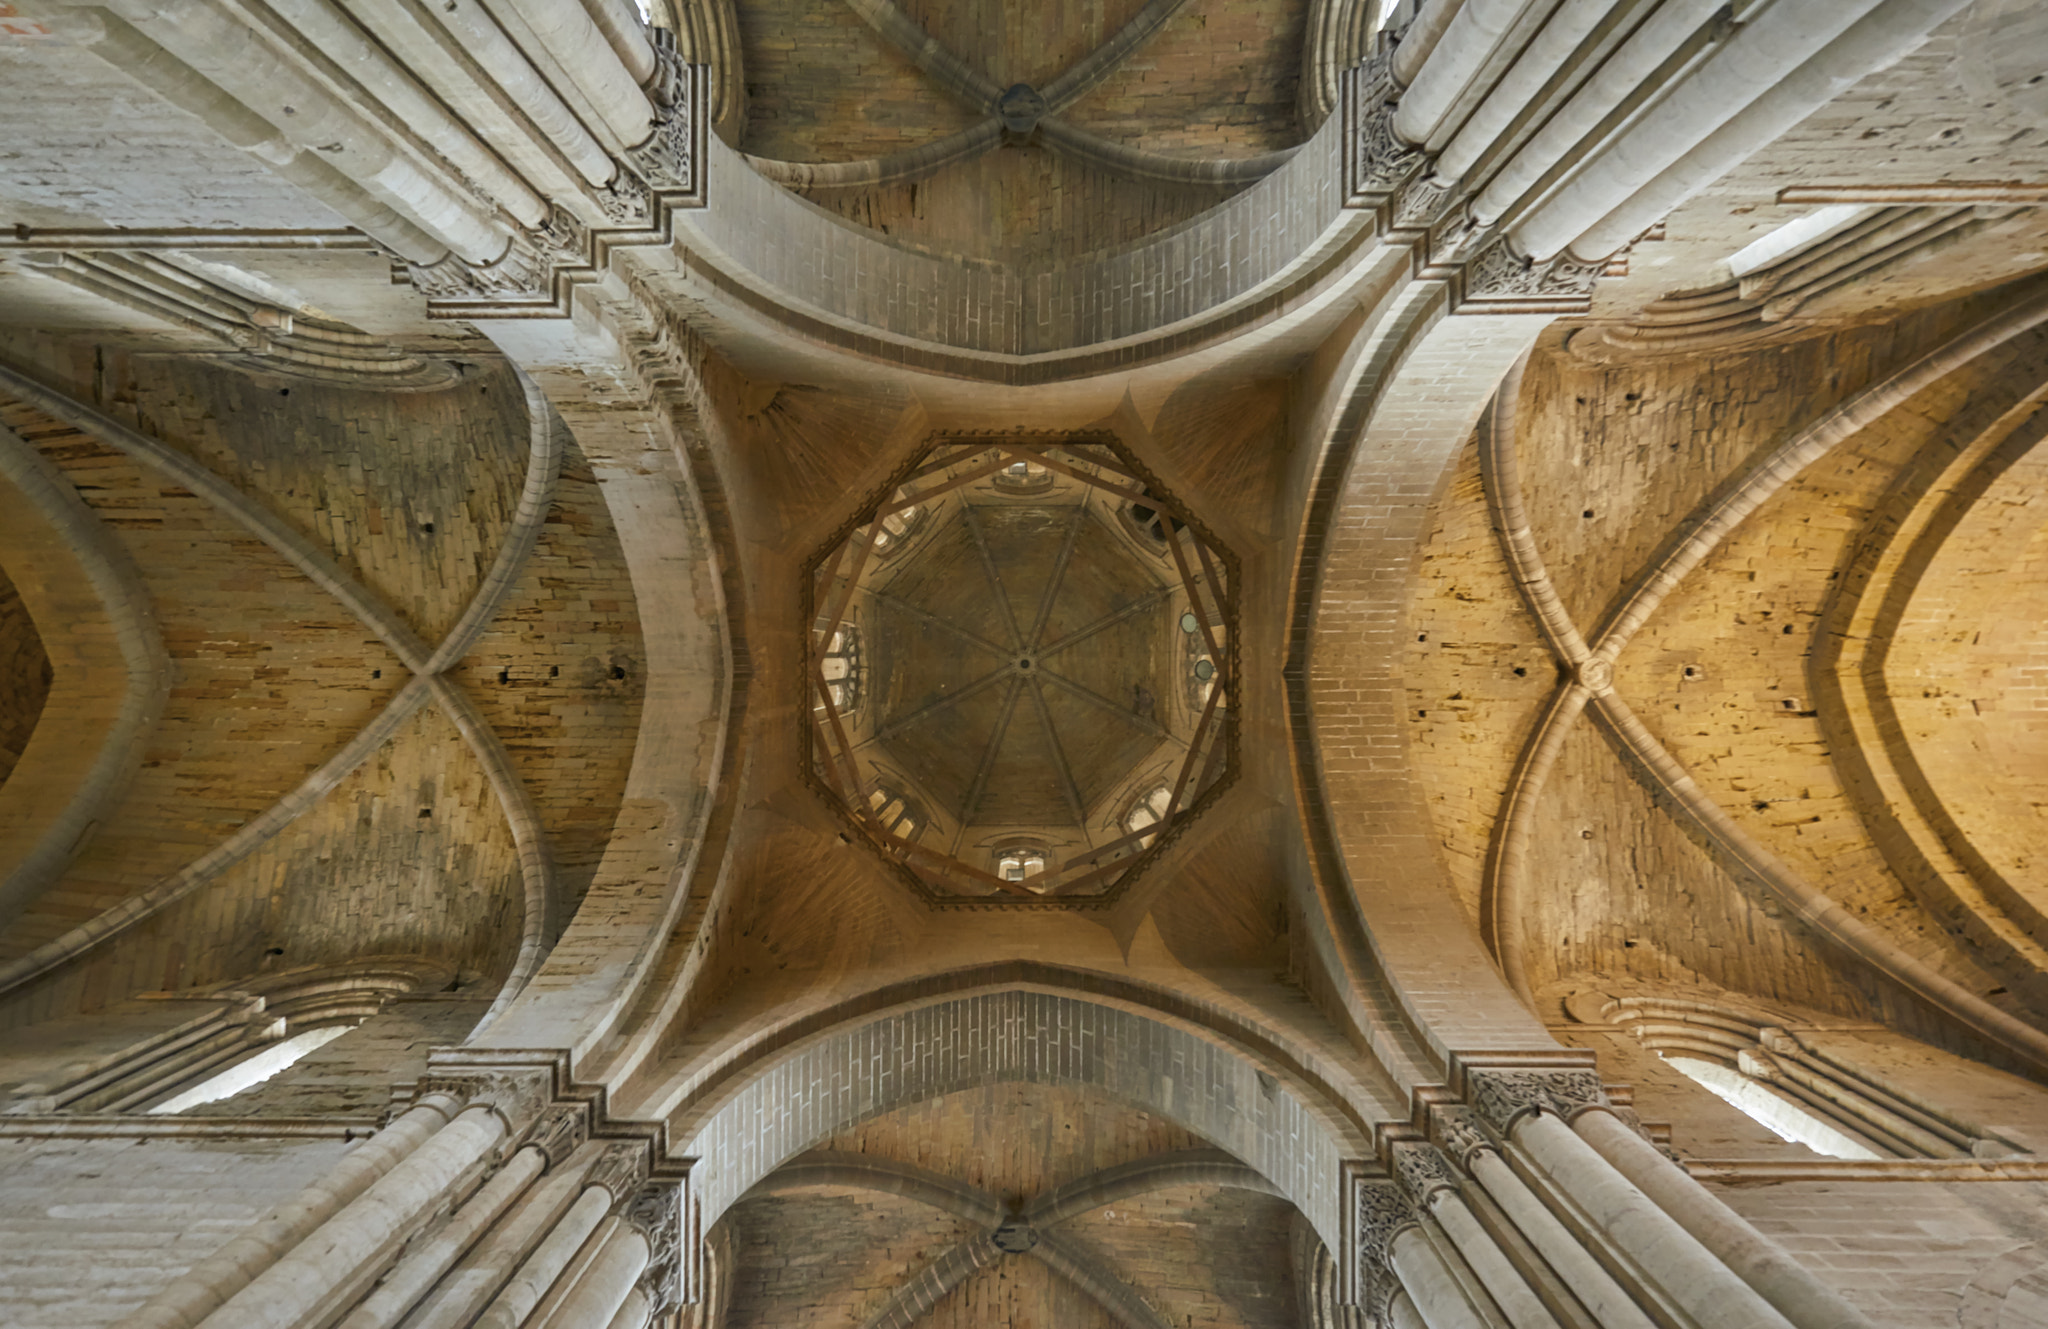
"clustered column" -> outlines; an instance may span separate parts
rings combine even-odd
[[[1356,1293],[1375,1325],[1457,1329],[1560,1329],[1594,1324],[1602,1329],[1872,1329],[1861,1313],[1722,1204],[1640,1134],[1633,1121],[1608,1101],[1592,1071],[1473,1071],[1467,1074],[1469,1104],[1440,1105],[1431,1111],[1432,1143],[1409,1139],[1388,1146],[1389,1177],[1355,1180]]]
[[[430,1078],[412,1108],[301,1193],[129,1316],[120,1329],[261,1329],[280,1324],[327,1324],[346,1329],[447,1329],[478,1324],[504,1329],[640,1329],[683,1299],[683,1181],[650,1177],[651,1139],[590,1140],[588,1104],[547,1104],[547,1073],[492,1074]]]

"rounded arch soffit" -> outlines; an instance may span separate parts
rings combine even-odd
[[[1369,1128],[1342,1094],[1257,1030],[1222,1030],[1196,1012],[1162,1008],[1191,1003],[1120,983],[1116,993],[1079,993],[1051,971],[1032,975],[953,975],[958,985],[942,996],[883,990],[785,1026],[772,1044],[742,1050],[727,1069],[670,1117],[678,1154],[695,1159],[692,1180],[705,1230],[778,1166],[851,1127],[898,1108],[987,1084],[1017,1081],[1084,1085],[1166,1118],[1233,1155],[1273,1184],[1336,1250],[1341,1239],[1341,1179],[1346,1161],[1368,1156]]]

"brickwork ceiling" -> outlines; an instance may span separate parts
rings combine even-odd
[[[890,184],[800,186],[808,198],[858,225],[917,247],[1015,262],[1121,246],[1191,219],[1242,186],[1143,179],[1018,136],[1011,144],[995,138],[987,151]],[[747,118],[737,146],[757,157],[800,163],[843,163],[901,155],[970,129],[988,114],[947,93],[844,0],[746,0],[737,7],[748,85]],[[1299,0],[1190,0],[1063,114],[1091,134],[1181,159],[1244,158],[1291,147],[1307,136],[1296,103],[1308,5]],[[1042,89],[1079,64],[1147,9],[1139,0],[1076,0],[1025,7],[988,0],[939,0],[902,9],[928,35],[1001,90],[1020,83]]]
[[[65,1299],[32,1244],[70,1241],[92,1323],[189,1324],[321,1323],[1121,1329],[1761,1323],[1764,1289],[1868,1303],[1884,1328],[1993,1323],[2039,1293],[2048,1107],[2048,6],[2021,0],[1401,0],[655,0],[481,0],[0,2],[0,1235],[0,1321]],[[1914,1149],[1838,1168],[1688,1079],[1688,1052],[1767,1097],[1789,1083]],[[301,1063],[195,1111],[152,1115],[180,1078],[348,1024]],[[337,1160],[362,1205],[331,1188],[165,1292],[166,1283]],[[1761,1277],[1695,1179],[1712,1181],[1792,1252]]]
[[[811,717],[805,735],[819,792],[923,894],[960,900],[1101,900],[1118,892],[1235,779],[1236,557],[1194,526],[1188,510],[1105,440],[1001,446],[947,440],[918,453],[906,478],[813,560],[809,589]]]
[[[30,740],[47,699],[51,682],[51,665],[42,640],[17,588],[0,568],[0,785],[11,773]]]

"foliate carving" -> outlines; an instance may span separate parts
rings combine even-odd
[[[1344,74],[1345,192],[1349,206],[1370,206],[1423,166],[1425,154],[1401,140],[1392,127],[1398,93],[1391,76],[1391,54],[1383,54]]]
[[[1355,1185],[1354,1205],[1355,1259],[1358,1280],[1357,1297],[1375,1323],[1386,1323],[1386,1310],[1396,1284],[1390,1264],[1393,1241],[1402,1231],[1420,1224],[1416,1211],[1393,1181],[1361,1178]]]
[[[634,171],[657,191],[694,192],[697,165],[691,139],[691,107],[686,103],[675,108],[658,124],[654,136],[646,143],[628,150],[627,157]]]
[[[504,1121],[509,1137],[517,1138],[536,1120],[552,1098],[552,1078],[547,1071],[538,1068],[527,1070],[502,1070],[480,1069],[430,1073],[417,1083],[415,1101],[430,1094],[445,1093],[466,1100],[468,1105],[488,1107]]]
[[[494,300],[509,297],[532,299],[550,295],[554,265],[524,236],[513,238],[502,256],[489,264],[473,265],[452,254],[430,265],[408,264],[412,285],[431,300]]]
[[[1451,198],[1451,191],[1431,176],[1421,176],[1410,180],[1395,193],[1393,205],[1393,221],[1395,226],[1405,228],[1429,227],[1442,216]]]
[[[622,227],[643,230],[651,224],[653,216],[653,195],[646,183],[630,171],[620,170],[604,190],[597,194],[597,202],[609,220]]]
[[[602,1186],[617,1200],[630,1196],[639,1188],[646,1177],[649,1151],[643,1143],[613,1145],[604,1150],[586,1176],[586,1184]]]
[[[689,78],[692,67],[683,60],[677,48],[675,30],[662,27],[653,27],[646,30],[656,58],[656,72],[646,90],[650,98],[658,108],[669,108],[687,101],[692,91]]]
[[[658,192],[696,193],[701,165],[696,147],[698,84],[707,71],[702,67],[683,63],[671,37],[655,41],[657,72],[648,92],[656,105],[655,131],[648,141],[626,152],[629,168]]]
[[[1567,1120],[1590,1108],[1608,1106],[1596,1072],[1575,1070],[1571,1071],[1473,1071],[1468,1077],[1471,1090],[1469,1097],[1479,1116],[1505,1136],[1514,1121],[1525,1114],[1547,1110]]]
[[[1416,1204],[1426,1206],[1433,1195],[1442,1190],[1456,1190],[1458,1186],[1457,1173],[1443,1153],[1430,1144],[1405,1142],[1392,1145],[1391,1155],[1396,1177],[1406,1193]]]
[[[549,1169],[559,1167],[587,1139],[587,1113],[582,1106],[562,1105],[546,1110],[525,1143],[538,1149],[545,1155]]]
[[[656,1321],[683,1302],[684,1191],[681,1181],[657,1178],[635,1191],[622,1216],[645,1236],[650,1250],[649,1262],[640,1283],[652,1303],[651,1320]]]
[[[1516,255],[1503,237],[1479,251],[1465,268],[1464,291],[1466,301],[1532,300],[1581,301],[1589,296],[1606,262],[1583,263],[1564,253],[1541,265]]]
[[[588,253],[588,231],[579,219],[558,204],[552,204],[547,219],[528,233],[535,249],[555,262],[579,263],[586,261]]]
[[[1493,1142],[1480,1128],[1476,1117],[1470,1109],[1462,1107],[1441,1107],[1434,1113],[1442,1149],[1461,1166],[1470,1169],[1472,1156],[1477,1150],[1494,1148]]]

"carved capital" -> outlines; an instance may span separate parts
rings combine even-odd
[[[552,1098],[552,1076],[544,1069],[464,1069],[431,1071],[418,1082],[415,1099],[443,1092],[465,1100],[467,1105],[488,1107],[505,1123],[508,1138],[519,1138],[540,1115]]]
[[[1561,1070],[1557,1071],[1473,1071],[1468,1075],[1469,1098],[1478,1115],[1505,1137],[1520,1116],[1547,1110],[1568,1121],[1589,1108],[1609,1106],[1597,1074],[1587,1070]]]
[[[1384,1179],[1362,1178],[1355,1181],[1353,1205],[1354,1209],[1355,1261],[1358,1283],[1355,1293],[1358,1303],[1366,1307],[1374,1323],[1385,1323],[1386,1308],[1398,1284],[1391,1269],[1391,1251],[1394,1240],[1405,1230],[1419,1225],[1419,1215],[1396,1183]]]
[[[1347,207],[1372,207],[1424,166],[1425,154],[1401,140],[1392,127],[1398,90],[1391,77],[1391,53],[1384,53],[1343,75],[1344,187]]]
[[[1483,1149],[1494,1149],[1494,1144],[1481,1129],[1476,1116],[1470,1109],[1460,1106],[1439,1107],[1433,1115],[1442,1150],[1460,1166],[1470,1170],[1472,1154]]]
[[[1392,1145],[1391,1154],[1395,1175],[1405,1193],[1418,1205],[1425,1207],[1438,1191],[1458,1189],[1457,1172],[1441,1150],[1432,1145],[1416,1142],[1404,1142]]]
[[[685,1190],[681,1180],[658,1179],[647,1182],[634,1192],[622,1216],[645,1236],[650,1248],[649,1262],[640,1282],[652,1306],[651,1319],[656,1321],[683,1302],[685,1291],[683,1276]]]
[[[1451,192],[1430,176],[1418,175],[1411,178],[1396,191],[1392,206],[1393,225],[1402,228],[1430,228],[1442,218],[1451,201]]]
[[[608,220],[625,229],[644,229],[651,225],[654,213],[653,193],[646,183],[630,171],[621,170],[596,198]]]
[[[551,295],[554,263],[525,235],[512,238],[504,254],[489,264],[469,264],[453,253],[430,265],[407,264],[412,286],[433,301],[472,301],[537,300]]]
[[[646,142],[625,151],[625,166],[656,193],[684,195],[700,201],[703,193],[703,145],[709,76],[708,67],[685,63],[675,48],[672,35],[655,39],[657,69],[648,91],[656,109],[654,132]]]
[[[616,1202],[628,1199],[639,1189],[646,1178],[649,1160],[647,1146],[639,1143],[622,1143],[607,1147],[592,1166],[586,1177],[586,1185],[600,1185],[610,1192]]]
[[[588,261],[588,230],[579,219],[558,204],[552,204],[547,219],[527,233],[534,249],[552,263],[580,263]]]
[[[1606,266],[1606,261],[1583,263],[1563,253],[1540,265],[1516,254],[1503,236],[1480,249],[1464,268],[1463,295],[1466,303],[1528,305],[1579,308],[1589,299],[1596,281]]]
[[[549,1169],[560,1167],[587,1138],[587,1112],[582,1106],[565,1104],[550,1108],[543,1113],[525,1143],[538,1149],[545,1155]]]

